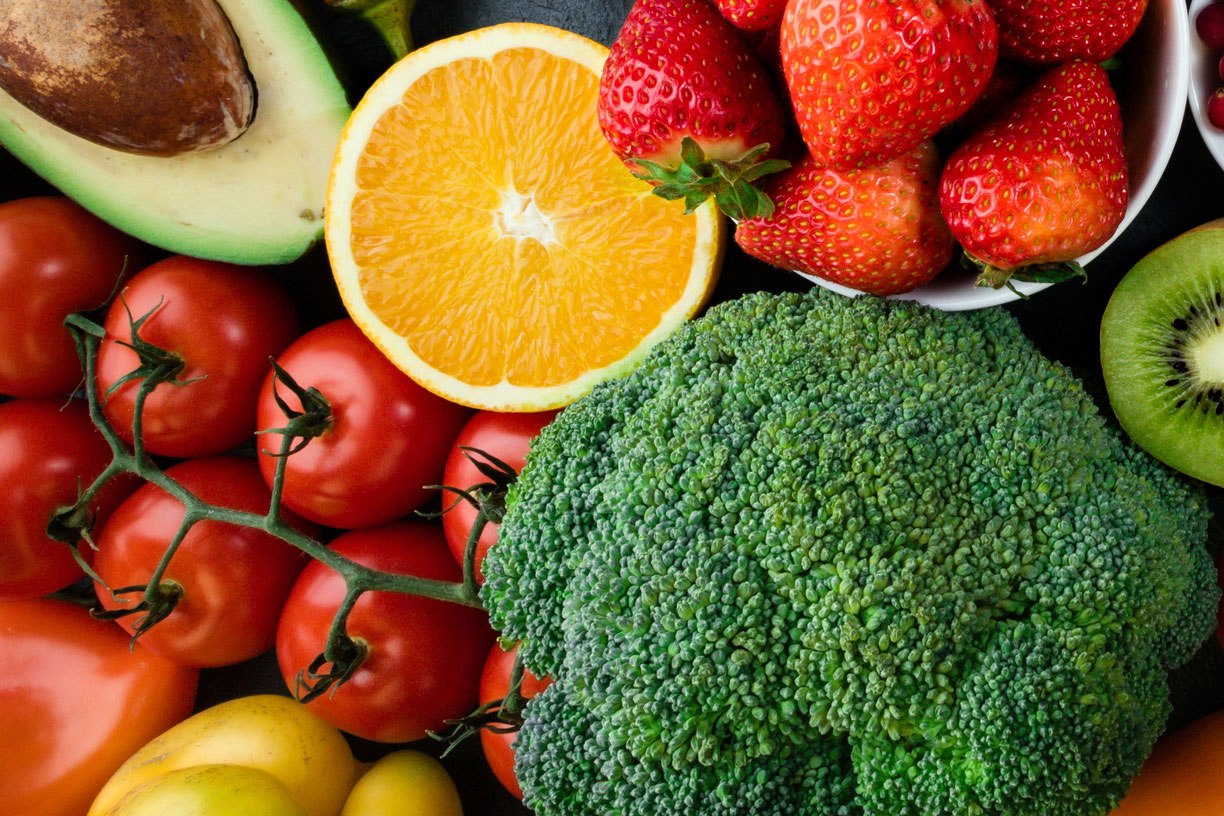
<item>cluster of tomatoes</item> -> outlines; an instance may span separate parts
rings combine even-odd
[[[277,279],[260,270],[178,256],[141,267],[139,246],[65,198],[46,197],[0,203],[0,312],[0,391],[0,469],[0,638],[20,651],[23,623],[6,624],[6,614],[53,618],[30,600],[78,583],[85,574],[66,544],[47,537],[48,522],[106,469],[114,455],[80,395],[85,382],[76,347],[63,322],[67,314],[91,313],[106,331],[96,356],[95,386],[106,422],[129,444],[134,441],[141,366],[148,367],[147,347],[169,353],[175,381],[158,384],[143,401],[138,439],[166,475],[208,505],[267,514],[279,461],[284,458],[279,500],[285,522],[352,560],[381,571],[461,582],[463,550],[477,510],[462,501],[438,523],[413,514],[438,503],[438,484],[468,487],[486,479],[460,448],[477,448],[520,469],[530,441],[553,413],[508,415],[473,411],[435,396],[406,377],[347,319],[301,332],[294,302]],[[178,594],[172,613],[139,636],[139,652],[190,670],[240,663],[274,648],[288,689],[321,652],[347,589],[343,576],[263,530],[209,519],[191,523],[160,578]],[[347,619],[347,632],[369,652],[349,681],[309,703],[315,713],[348,733],[384,743],[413,741],[507,692],[513,656],[501,650],[482,610],[413,596],[373,591],[361,594]],[[117,612],[137,606],[165,551],[182,531],[186,508],[178,497],[125,473],[107,482],[92,505],[91,541],[78,550],[91,567],[100,607]],[[272,360],[303,389],[316,389],[331,409],[325,429],[283,458],[281,429],[301,403],[274,373]],[[188,713],[195,678],[166,668],[162,720]],[[498,778],[516,794],[509,734],[483,733],[486,754]],[[122,635],[113,624],[91,620],[78,637],[90,640]],[[31,658],[19,664],[35,687],[52,668]],[[130,635],[140,624],[140,611],[117,619]],[[480,539],[480,555],[494,541],[497,525],[489,524]],[[530,676],[522,689],[527,697],[542,685]],[[154,685],[145,667],[139,682]]]

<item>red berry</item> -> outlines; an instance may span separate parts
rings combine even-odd
[[[890,0],[886,2],[860,2],[856,0],[792,0],[787,5],[780,34],[782,60],[800,131],[816,164],[842,170],[877,165],[904,154],[964,113],[982,93],[993,71],[997,53],[997,35],[991,12],[981,0]]]
[[[1000,54],[1028,64],[1054,66],[1077,58],[1098,63],[1112,56],[1130,39],[1144,15],[1149,0],[986,0],[994,13],[998,29]]]
[[[1217,72],[1223,81],[1224,79],[1224,57],[1222,57],[1220,62],[1218,66]]]
[[[1206,46],[1213,51],[1219,51],[1224,50],[1224,3],[1217,2],[1207,6],[1196,16],[1195,25],[1199,37]]]
[[[1224,88],[1219,88],[1207,99],[1206,113],[1208,121],[1217,129],[1224,130]]]
[[[959,147],[948,159],[940,184],[940,203],[951,232],[971,257],[991,267],[985,280],[996,287],[1005,284],[1009,270],[1032,264],[1052,264],[1069,261],[1102,245],[1114,232],[1125,214],[1128,198],[1127,171],[1119,106],[1105,71],[1096,64],[1080,61],[1066,64],[1040,77],[1009,109]]]

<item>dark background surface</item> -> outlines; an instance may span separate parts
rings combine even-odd
[[[1030,299],[1005,306],[1047,355],[1071,367],[1095,393],[1101,394],[1098,337],[1101,316],[1114,286],[1134,263],[1160,244],[1201,223],[1224,216],[1224,173],[1213,161],[1187,112],[1176,149],[1160,184],[1140,215],[1109,249],[1089,266],[1087,283],[1064,283]],[[562,27],[611,44],[633,0],[420,0],[411,22],[418,45],[472,29],[507,21],[533,21]],[[317,0],[305,0],[321,24],[323,37],[330,42],[355,96],[385,68],[389,61],[379,42],[358,24],[328,15]],[[445,759],[463,798],[467,815],[519,816],[530,812],[504,791],[488,771],[477,740],[472,739]],[[1224,706],[1224,657],[1213,641],[1175,685],[1176,711],[1171,725],[1177,725]],[[343,315],[322,250],[317,249],[302,260],[279,271],[302,309],[304,323],[311,326]],[[274,660],[268,655],[247,664],[203,672],[198,703],[199,709],[238,695],[263,692],[286,693]],[[753,290],[803,290],[810,285],[797,277],[747,258],[731,241],[715,300],[725,300]],[[51,192],[51,188],[0,150],[0,199]],[[355,751],[361,759],[371,760],[394,748],[353,740]],[[1211,497],[1218,516],[1224,516],[1224,491],[1214,490]],[[412,746],[437,754],[438,746],[428,743]]]

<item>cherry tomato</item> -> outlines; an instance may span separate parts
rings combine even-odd
[[[456,439],[446,462],[443,478],[443,484],[464,489],[489,481],[460,448],[471,447],[487,453],[512,467],[516,472],[521,471],[532,439],[556,417],[557,411],[517,414],[480,411],[469,420]],[[457,562],[462,565],[467,539],[477,514],[476,508],[466,501],[461,501],[443,515],[443,525],[449,547]],[[486,553],[496,540],[498,524],[489,522],[482,531],[477,548],[476,559],[477,579],[483,581],[480,566]],[[448,494],[442,499],[449,504],[455,498]]]
[[[105,320],[106,337],[97,356],[97,382],[101,394],[140,364],[135,353],[122,343],[132,341],[130,319],[152,313],[138,331],[142,340],[178,355],[184,364],[179,381],[195,380],[185,385],[161,383],[145,402],[142,431],[146,448],[150,453],[183,458],[225,453],[247,440],[254,431],[256,398],[270,361],[298,335],[298,316],[287,294],[270,275],[255,269],[179,256],[152,265],[135,276],[112,305]],[[130,442],[138,381],[128,381],[105,400],[105,414],[121,435]]]
[[[81,816],[107,780],[134,751],[191,712],[199,673],[158,658],[138,645],[129,650],[129,638],[115,625],[91,618],[85,609],[59,600],[0,601],[0,654],[5,655],[0,681],[0,751],[0,812],[25,816]]]
[[[524,796],[515,776],[513,742],[517,735],[513,733],[498,733],[484,728],[480,733],[481,744],[486,758],[494,774],[507,790],[521,800]],[[480,705],[505,698],[509,691],[511,674],[517,653],[517,647],[506,652],[495,642],[487,658],[480,681],[479,700]],[[545,689],[551,682],[550,678],[539,679],[530,672],[525,670],[519,693],[527,701]]]
[[[1218,816],[1224,812],[1224,710],[1203,718],[1160,740],[1118,808],[1112,812],[1112,816]]]
[[[163,579],[181,587],[182,595],[171,614],[140,636],[140,642],[154,653],[184,665],[207,667],[228,665],[252,658],[272,647],[281,608],[307,558],[286,542],[258,530],[206,519],[192,526],[170,561]],[[185,513],[183,503],[152,483],[144,485],[115,511],[98,536],[94,569],[106,583],[95,587],[104,608],[117,609],[140,602],[140,594],[124,594],[118,600],[106,589],[145,585],[178,530]],[[165,473],[200,499],[217,506],[261,514],[266,513],[272,498],[253,461],[234,456],[186,461],[168,469]],[[140,614],[119,618],[120,624],[130,632]],[[286,521],[300,527],[301,520],[287,513]]]
[[[56,510],[76,502],[79,489],[89,485],[104,470],[112,458],[110,448],[90,420],[86,405],[82,401],[53,398],[34,400],[14,400],[0,405],[0,599],[33,598],[64,588],[84,575],[65,543],[49,538],[45,532]],[[121,477],[109,481],[94,501],[95,531],[134,487],[134,480]],[[93,550],[82,545],[79,552],[88,560]]]
[[[329,402],[332,416],[331,427],[288,458],[284,486],[284,504],[307,519],[334,527],[357,528],[388,522],[417,509],[435,493],[424,488],[439,484],[447,451],[471,411],[428,392],[401,372],[365,337],[350,319],[324,325],[298,338],[277,361],[302,388],[316,387]],[[286,417],[274,399],[277,392],[295,411],[301,407],[295,396],[269,374],[259,398],[258,427],[261,431],[285,426]],[[259,435],[260,466],[268,485],[272,484],[283,436],[267,433]]]
[[[140,254],[137,243],[65,197],[36,197],[0,203],[0,393],[23,397],[53,396],[71,393],[83,378],[74,342],[62,322],[70,314],[103,308],[118,289],[124,274],[134,271]]]
[[[425,737],[427,732],[446,730],[445,720],[466,715],[475,708],[480,670],[494,637],[483,611],[453,603],[382,591],[363,593],[350,614],[346,628],[350,636],[367,644],[369,653],[350,679],[307,704],[314,713],[344,731],[378,742],[407,742]],[[382,571],[459,582],[462,575],[448,552],[440,527],[420,521],[406,521],[344,533],[332,543],[332,549],[352,560]],[[346,593],[343,577],[320,562],[311,562],[301,575],[284,608],[277,637],[277,655],[282,675],[291,690],[295,688],[295,677],[321,653],[335,613]]]

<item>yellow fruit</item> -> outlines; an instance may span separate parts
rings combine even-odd
[[[425,387],[456,402],[497,411],[531,411],[563,406],[605,379],[625,373],[705,302],[715,281],[723,247],[723,226],[711,201],[685,217],[682,203],[660,200],[615,157],[599,130],[596,111],[599,74],[608,50],[576,34],[541,25],[510,23],[435,42],[400,61],[371,88],[346,126],[332,171],[326,210],[327,246],[340,293],[353,319],[393,362]]]
[[[341,816],[463,816],[459,795],[451,779],[441,764],[430,756],[417,751],[401,750],[386,756],[373,765],[357,782],[344,806]]]
[[[156,778],[129,792],[115,807],[112,816],[306,816],[306,812],[275,777],[265,771],[236,765],[205,765],[172,771]]]
[[[201,711],[155,738],[120,767],[96,798],[87,816],[116,816],[118,804],[133,790],[171,772],[203,766],[232,765],[256,769],[274,777],[308,816],[336,816],[349,793],[359,767],[342,735],[290,697],[260,695],[231,700]]]

